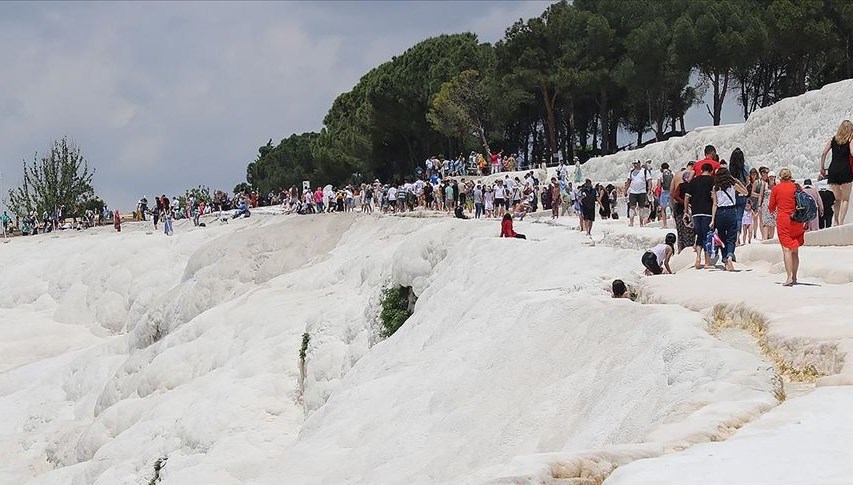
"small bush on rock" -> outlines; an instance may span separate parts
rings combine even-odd
[[[308,332],[302,334],[302,342],[301,347],[299,353],[299,357],[301,361],[304,361],[306,357],[308,345],[310,341],[310,336]]]
[[[379,317],[382,325],[381,336],[387,338],[394,334],[405,322],[412,314],[415,299],[411,287],[397,286],[385,288],[382,292],[381,309]]]

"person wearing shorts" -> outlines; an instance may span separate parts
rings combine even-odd
[[[633,167],[626,182],[626,191],[628,195],[629,226],[633,226],[635,217],[639,214],[640,226],[644,226],[644,218],[642,212],[648,205],[648,194],[650,190],[650,175],[648,169],[643,168],[639,160],[633,161]]]
[[[648,197],[646,193],[628,193],[628,206],[632,209],[644,208],[648,206]],[[642,218],[640,221],[640,225],[643,225]],[[634,216],[632,214],[632,221]],[[633,225],[633,222],[630,224]]]
[[[712,176],[712,165],[708,163],[703,163],[701,175],[697,177],[693,177],[687,188],[685,196],[685,220],[689,213],[692,217],[693,227],[695,235],[694,249],[696,253],[696,259],[694,265],[695,269],[702,269],[701,258],[703,251],[705,255],[705,268],[712,268],[711,261],[711,254],[704,250],[706,239],[709,232],[712,219],[712,199],[714,180]]]
[[[496,214],[501,214],[505,212],[508,208],[506,201],[506,189],[503,184],[499,179],[494,187],[494,205]]]

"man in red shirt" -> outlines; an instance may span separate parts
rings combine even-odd
[[[716,148],[712,145],[707,145],[704,150],[705,158],[695,163],[693,168],[694,170],[694,176],[699,177],[702,173],[702,166],[706,163],[711,164],[712,168],[712,175],[721,166],[716,155]]]
[[[498,173],[499,161],[501,155],[503,151],[501,150],[496,153],[491,153],[490,156],[491,174],[495,174]]]

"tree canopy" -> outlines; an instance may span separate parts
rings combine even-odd
[[[33,211],[40,215],[44,212],[51,214],[61,208],[65,216],[80,216],[88,208],[102,207],[103,203],[95,197],[92,182],[94,172],[89,169],[88,161],[83,157],[82,150],[66,137],[53,142],[47,154],[41,157],[36,153],[31,164],[23,162],[23,180],[21,185],[9,191],[9,207],[16,215],[23,216]]]
[[[497,44],[481,43],[473,33],[442,35],[424,40],[365,74],[351,90],[335,98],[319,133],[292,135],[274,146],[271,141],[259,148],[259,155],[247,168],[247,183],[264,192],[314,179],[322,183],[341,183],[369,177],[396,180],[412,176],[418,163],[432,155],[452,157],[469,150],[501,149],[531,162],[557,158],[571,161],[642,145],[684,133],[684,114],[709,92],[708,121],[719,125],[723,103],[733,96],[741,106],[745,119],[756,109],[832,82],[853,77],[853,4],[831,0],[579,0],[553,3],[540,16],[512,23]],[[625,147],[617,145],[620,130],[635,134],[637,139]]]

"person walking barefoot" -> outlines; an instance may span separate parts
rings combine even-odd
[[[774,237],[776,222],[776,217],[769,208],[769,200],[773,185],[774,185],[767,167],[761,167],[759,170],[760,177],[757,183],[759,186],[759,208],[762,240],[768,240]]]
[[[742,219],[742,236],[741,243],[745,245],[751,244],[752,240],[752,231],[753,219],[754,219],[752,210],[751,201],[747,201],[747,204],[744,211]]]
[[[712,204],[712,214],[710,226],[711,230],[717,230],[724,244],[723,260],[727,271],[734,271],[733,261],[735,256],[736,241],[738,233],[737,206],[737,199],[739,195],[746,196],[748,192],[741,182],[732,176],[726,168],[722,167],[716,171],[713,189]]]
[[[784,263],[788,279],[782,284],[789,287],[797,284],[797,276],[799,265],[798,248],[804,244],[804,224],[791,220],[791,216],[796,209],[795,195],[797,188],[792,179],[792,174],[789,169],[785,168],[779,171],[780,182],[772,188],[769,203],[769,210],[776,213],[776,225],[779,241],[782,248]]]
[[[684,196],[684,218],[686,223],[692,220],[695,236],[694,248],[696,256],[694,265],[695,269],[712,268],[711,255],[705,249],[705,242],[710,229],[712,217],[714,190],[715,181],[712,175],[713,168],[712,164],[706,162],[702,164],[700,175],[692,178]],[[704,266],[702,266],[702,256],[704,252]]]
[[[635,217],[639,216],[639,222],[641,228],[645,223],[645,217],[644,210],[647,206],[649,201],[648,195],[651,191],[651,178],[649,170],[641,166],[640,160],[635,160],[625,184],[625,190],[627,194],[629,213],[629,226],[633,226]]]
[[[828,183],[835,197],[835,201],[833,205],[834,219],[834,225],[844,224],[848,210],[851,191],[851,184],[853,180],[853,164],[850,159],[851,155],[851,141],[853,141],[853,123],[848,120],[844,120],[839,127],[836,134],[827,143],[821,155],[820,168],[820,175],[827,178]],[[832,153],[831,161],[827,171],[825,165],[826,156],[831,151]]]

